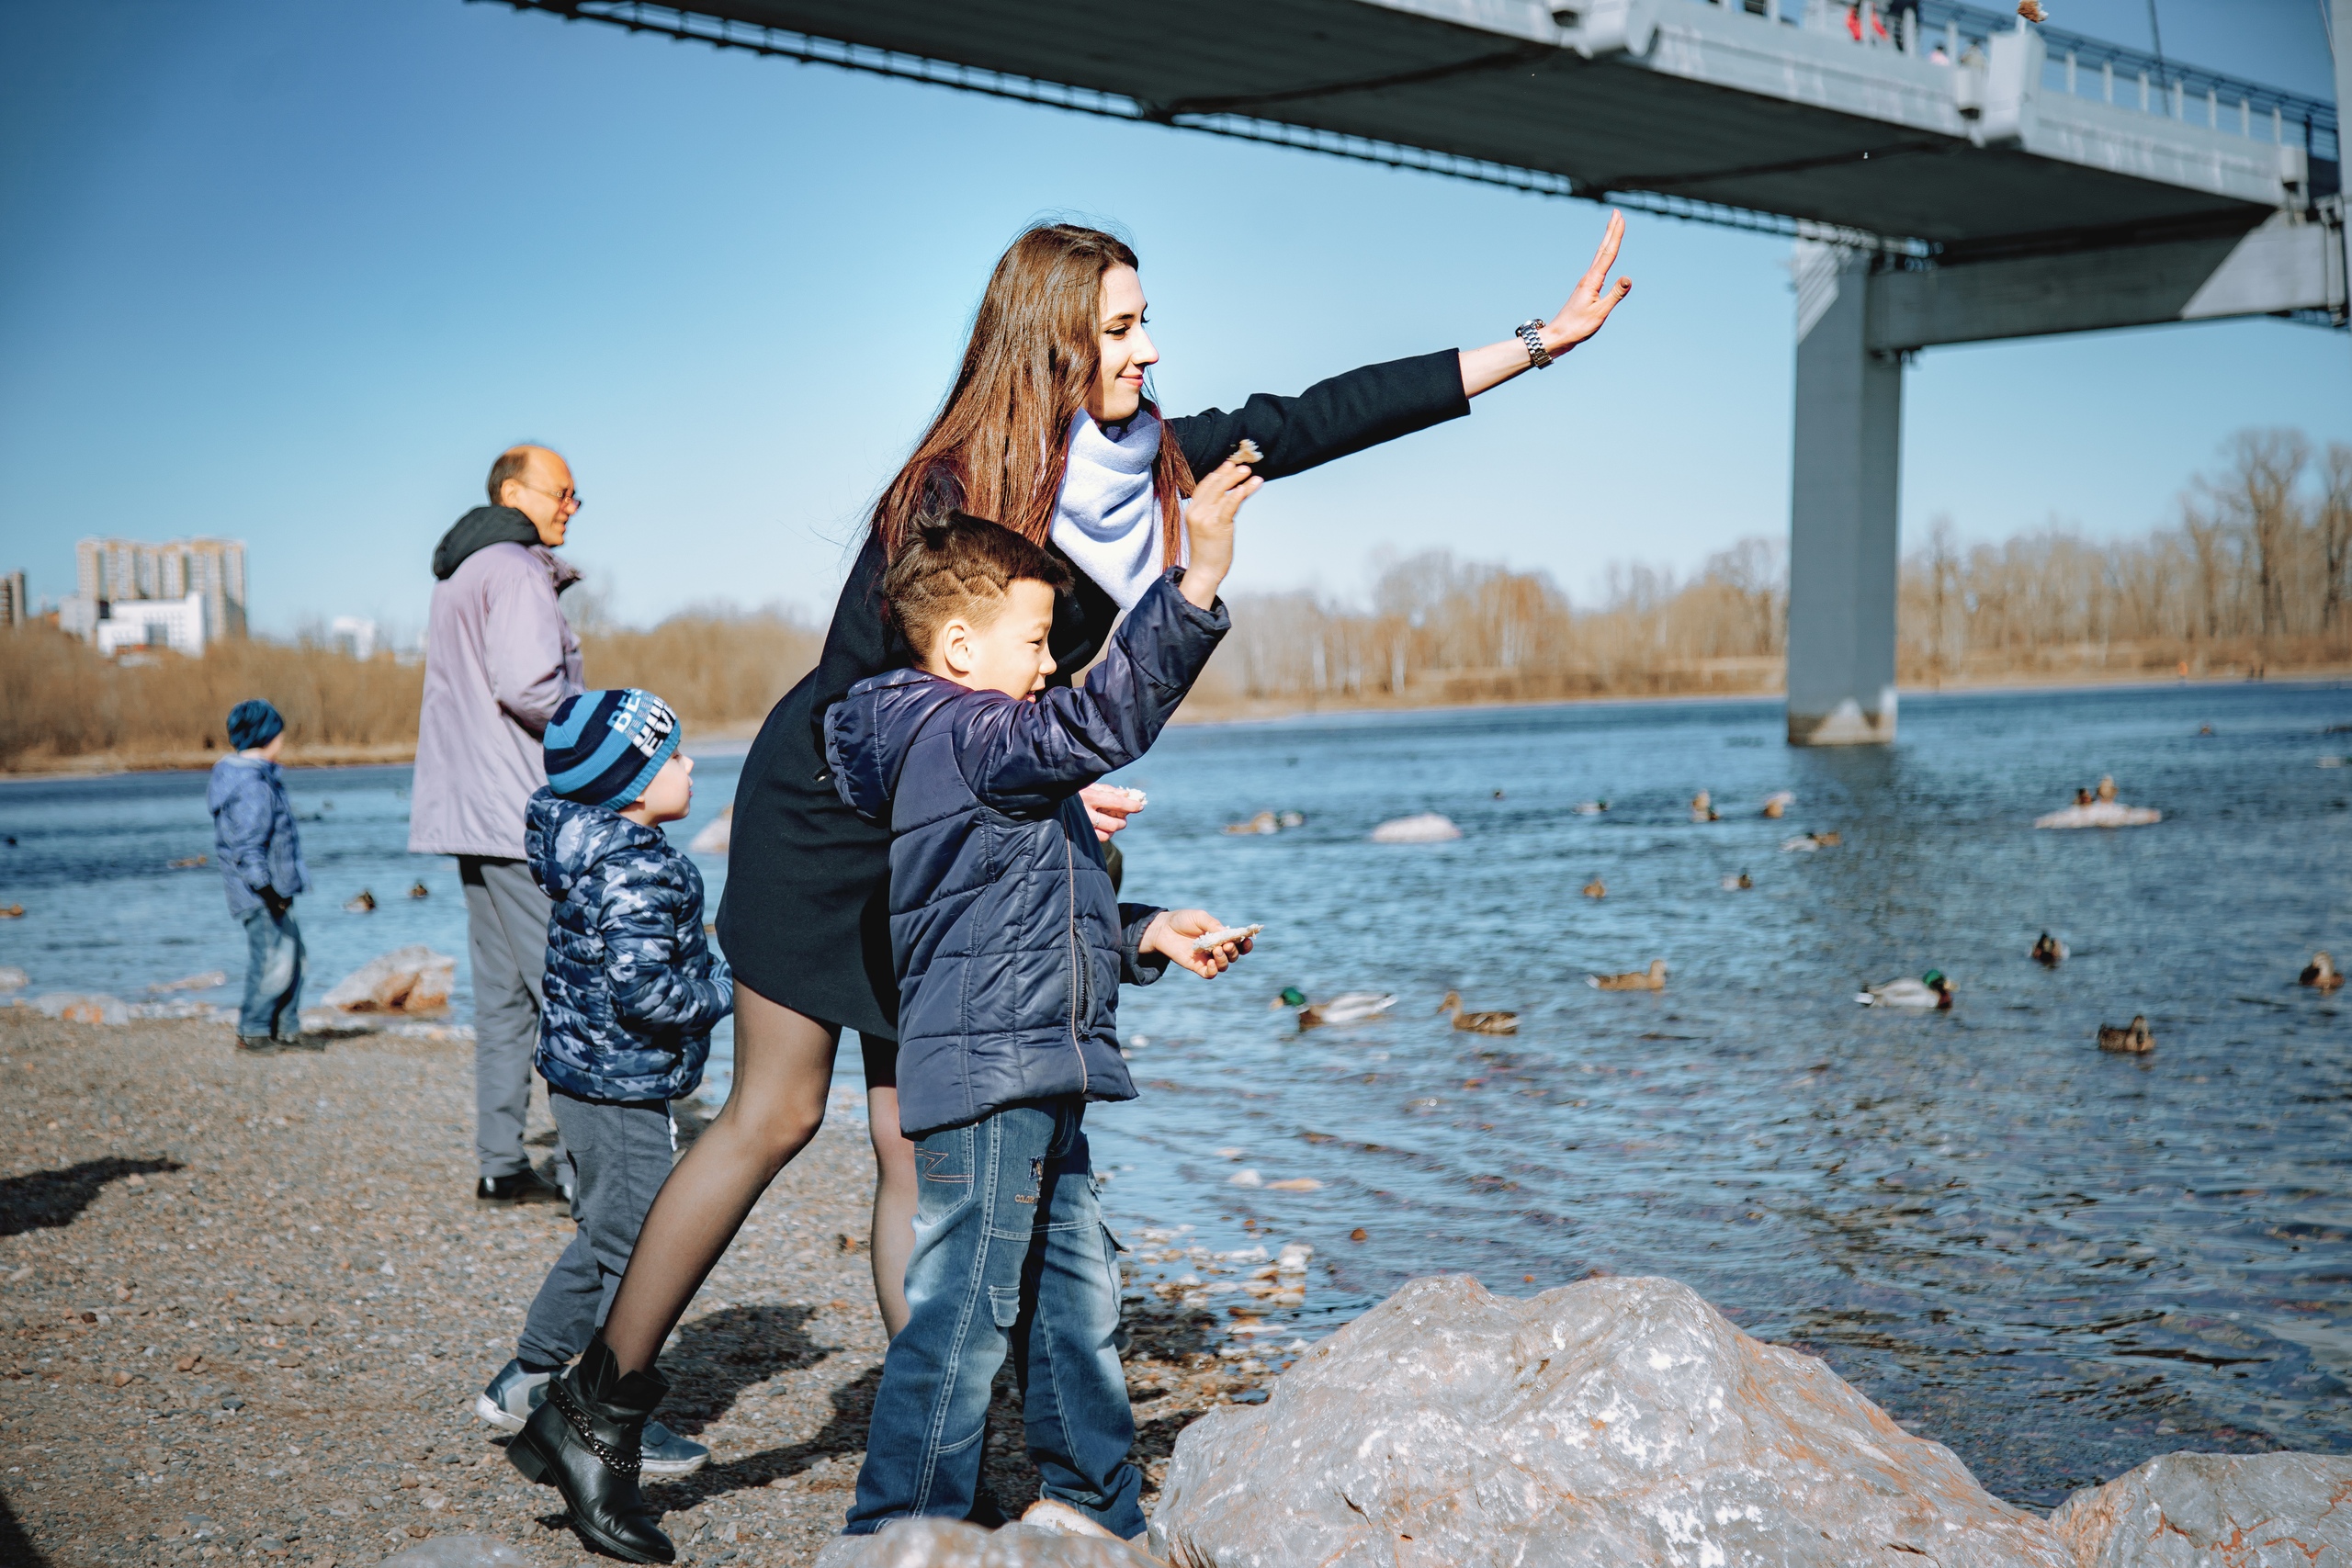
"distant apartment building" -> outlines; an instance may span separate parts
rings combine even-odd
[[[191,657],[200,656],[209,641],[246,635],[245,549],[240,541],[189,539],[156,544],[120,539],[86,538],[77,544],[77,593],[60,608],[60,628],[84,637],[109,655],[127,648],[165,648]]]
[[[16,629],[30,624],[33,615],[32,606],[28,603],[26,573],[19,570],[0,574],[0,629]]]

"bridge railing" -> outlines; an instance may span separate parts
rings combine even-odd
[[[2071,31],[2041,26],[2046,50],[2041,87],[2256,139],[2301,146],[2313,160],[2341,161],[2337,106],[2320,99]],[[1864,47],[1884,47],[1949,64],[1981,59],[1992,36],[2018,27],[2016,13],[1951,0],[1696,0],[1811,30],[1847,36]]]

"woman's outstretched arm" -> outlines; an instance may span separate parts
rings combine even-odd
[[[1630,278],[1620,276],[1611,284],[1608,276],[1615,263],[1625,230],[1622,213],[1612,212],[1594,260],[1561,310],[1538,330],[1545,351],[1556,359],[1598,333],[1616,306],[1627,297],[1633,286]],[[1465,397],[1474,397],[1535,367],[1524,341],[1515,336],[1484,347],[1460,352],[1463,388]]]
[[[1194,473],[1205,474],[1230,457],[1245,437],[1263,454],[1253,471],[1269,480],[1294,474],[1468,413],[1469,399],[1532,367],[1526,344],[1515,336],[1484,348],[1443,351],[1350,371],[1317,383],[1295,398],[1259,394],[1236,410],[1212,409],[1168,422]],[[1547,352],[1557,357],[1593,334],[1631,289],[1630,279],[1608,280],[1624,232],[1622,216],[1614,213],[1592,265],[1559,313],[1539,330]]]

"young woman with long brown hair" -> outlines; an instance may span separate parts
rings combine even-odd
[[[761,1194],[821,1125],[841,1031],[859,1032],[879,1175],[873,1220],[872,1269],[885,1325],[894,1334],[907,1318],[902,1285],[916,1203],[912,1147],[900,1136],[895,1074],[896,986],[886,924],[888,837],[842,804],[823,760],[824,716],[855,682],[913,661],[886,625],[878,586],[891,555],[922,519],[957,510],[997,521],[1051,548],[1074,566],[1078,590],[1057,607],[1049,648],[1062,682],[1088,667],[1124,610],[1182,553],[1182,508],[1195,481],[1253,443],[1257,479],[1274,479],[1468,412],[1468,399],[1565,354],[1599,330],[1632,284],[1610,278],[1624,227],[1614,213],[1592,265],[1561,310],[1482,349],[1445,351],[1345,372],[1291,398],[1256,395],[1238,409],[1163,419],[1146,395],[1146,373],[1155,362],[1135,252],[1111,233],[1058,222],[1031,227],[1001,256],[979,305],[956,378],[931,425],[875,506],[868,536],[842,589],[819,665],[771,713],[741,773],[718,937],[736,975],[735,1074],[728,1102],[669,1177],[647,1219],[599,1338],[576,1369],[558,1378],[536,1423],[566,1454],[549,1476],[598,1541],[641,1562],[672,1556],[634,1484],[638,1433],[663,1388],[651,1368],[671,1330]],[[1124,792],[1097,786],[1086,797],[1105,840],[1133,808]],[[1199,911],[1177,911],[1180,931],[1209,930]]]

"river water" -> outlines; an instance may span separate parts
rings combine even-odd
[[[1790,750],[1773,703],[1609,705],[1340,717],[1177,729],[1128,776],[1152,801],[1124,838],[1129,895],[1267,924],[1258,953],[1214,984],[1180,975],[1125,996],[1123,1020],[1142,1098],[1090,1116],[1113,1213],[1161,1280],[1210,1253],[1305,1240],[1317,1249],[1306,1305],[1278,1314],[1293,1343],[1324,1333],[1418,1273],[1463,1270],[1519,1294],[1606,1272],[1680,1278],[1757,1336],[1818,1354],[1916,1431],[1951,1445],[1994,1492],[2038,1506],[2171,1450],[2352,1449],[2352,1024],[2346,1003],[2293,984],[2316,947],[2352,958],[2352,686],[2275,684],[1910,698],[1892,749]],[[0,785],[0,898],[28,911],[0,927],[0,961],[32,972],[32,991],[103,988],[137,1000],[150,983],[243,962],[213,871],[164,868],[210,847],[201,774]],[[463,956],[463,910],[451,862],[405,856],[405,768],[291,774],[317,894],[300,910],[320,985],[406,941]],[[2037,832],[2030,820],[2107,773],[2164,822],[2120,831]],[[1396,994],[1379,1021],[1303,1033],[1268,1001],[1280,987]],[[1856,987],[1935,966],[1955,980],[1957,1007],[1923,1016],[1855,1005]],[[1430,846],[1370,843],[1375,823],[1421,810],[1452,817],[1463,838]],[[1457,987],[1472,1008],[1517,1010],[1517,1035],[1456,1032],[1435,1009]],[[2144,1058],[2100,1054],[2094,1031],[2144,1012],[2158,1043]],[[737,759],[708,757],[685,836],[731,797]],[[1600,993],[1584,977],[1668,961],[1664,993]],[[1267,837],[1221,831],[1260,809],[1300,811],[1306,826]],[[2026,958],[2045,928],[2073,949],[2054,972]],[[1840,833],[1836,849],[1781,851],[1805,830]],[[1723,819],[1694,824],[1687,801],[1709,788]],[[1797,797],[1781,822],[1758,815],[1777,790]],[[338,907],[365,886],[380,903],[366,916]]]

